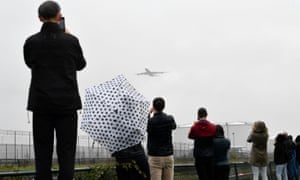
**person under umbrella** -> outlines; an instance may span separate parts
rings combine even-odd
[[[86,89],[85,100],[83,110],[81,129],[90,135],[92,139],[93,139],[108,150],[117,161],[116,167],[117,175],[119,180],[150,180],[150,172],[147,158],[143,147],[140,143],[143,141],[146,130],[148,111],[150,104],[142,94],[138,93],[134,87],[130,84],[124,76],[120,75],[110,81],[105,82],[97,86]]]

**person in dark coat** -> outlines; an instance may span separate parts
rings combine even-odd
[[[300,135],[299,135],[295,138],[296,150],[296,168],[299,170],[300,160]],[[298,176],[300,172],[298,171]]]
[[[276,168],[276,174],[277,180],[281,180],[283,175],[283,179],[286,180],[288,180],[287,169],[288,158],[287,153],[285,142],[286,136],[282,134],[278,134],[275,139],[275,142],[274,147],[275,145],[274,152],[274,161]]]
[[[293,139],[292,135],[287,135],[289,134],[285,133],[286,139],[286,144],[288,149],[289,155],[289,160],[287,164],[287,169],[288,179],[291,180],[298,180],[299,178],[299,171],[298,167],[296,163],[296,144],[293,140]]]
[[[214,170],[215,166],[214,161],[214,144],[213,139],[215,135],[216,129],[216,125],[207,120],[207,118],[208,114],[206,109],[204,108],[199,108],[198,113],[198,121],[195,122],[191,128],[187,137],[194,140],[194,149],[193,153],[195,160],[195,164],[197,173],[200,180],[213,180],[215,174]]]
[[[228,180],[229,178],[230,168],[230,164],[228,159],[228,155],[230,148],[230,141],[226,138],[224,136],[224,130],[222,126],[220,125],[216,125],[216,134],[214,140],[214,151],[215,171],[215,180]]]
[[[172,180],[174,177],[174,165],[173,148],[172,131],[176,129],[176,123],[173,116],[165,114],[163,110],[165,107],[165,100],[160,97],[155,97],[152,103],[153,107],[150,109],[149,118],[147,126],[147,131],[148,135],[147,142],[149,161],[151,176],[151,180]],[[151,118],[150,116],[153,112],[153,116]]]
[[[146,156],[144,149],[141,144],[141,143],[138,144],[130,147],[116,152],[111,155],[116,159],[117,163],[116,165],[116,169],[118,180],[150,180],[150,171],[147,157]]]
[[[55,1],[46,1],[39,6],[38,11],[39,18],[42,23],[41,31],[26,39],[23,49],[25,63],[31,71],[31,84],[30,84],[27,110],[33,111],[33,133],[35,160],[36,176],[36,180],[49,180],[53,178],[51,172],[54,136],[54,130],[56,135],[57,149],[57,154],[59,167],[58,180],[69,180],[73,179],[74,173],[74,166],[77,136],[77,110],[82,107],[77,82],[76,71],[82,70],[86,64],[79,41],[76,37],[64,31],[59,25],[62,16],[60,7]]]

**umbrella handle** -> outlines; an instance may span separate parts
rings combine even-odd
[[[30,113],[31,112],[27,111],[27,121],[28,119],[27,123],[30,124],[31,120],[30,122]]]
[[[94,148],[95,141],[93,139],[92,148],[93,150]]]

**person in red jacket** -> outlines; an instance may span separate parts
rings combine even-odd
[[[208,114],[206,109],[202,107],[203,108],[199,108],[198,113],[198,121],[194,123],[189,132],[188,137],[189,138],[194,140],[194,149],[193,154],[195,159],[195,163],[196,169],[199,179],[204,180],[213,180],[214,178],[214,146],[213,139],[215,135],[216,131],[216,125],[208,121],[207,118]]]

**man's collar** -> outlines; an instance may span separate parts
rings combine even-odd
[[[156,112],[158,111],[154,112],[154,115],[164,114],[163,113],[162,111],[158,112]]]
[[[43,24],[41,30],[41,32],[63,32],[63,31],[59,26],[59,24],[51,22],[46,22],[44,23]]]

